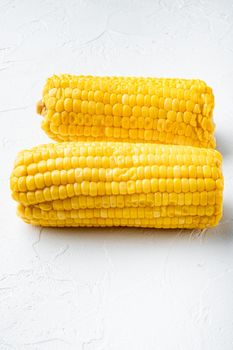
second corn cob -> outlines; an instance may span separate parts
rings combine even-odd
[[[38,113],[43,115],[42,127],[51,138],[57,141],[113,141],[144,142],[187,145],[215,148],[214,127],[212,117],[214,102],[214,97],[211,89],[202,80],[120,77],[107,77],[77,76],[64,74],[59,76],[53,76],[47,80],[43,92],[43,97],[37,107]]]
[[[79,142],[42,145],[19,153],[11,177],[11,184],[12,196],[18,203],[18,214],[28,223],[45,226],[129,226],[163,228],[202,228],[216,225],[222,216],[222,203],[223,181],[221,169],[221,155],[215,150],[192,147],[133,143],[101,142]]]

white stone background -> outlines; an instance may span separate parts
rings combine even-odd
[[[232,211],[233,171],[233,4],[231,0],[200,1],[170,0],[151,1],[128,0],[124,1],[98,0],[59,1],[51,0],[38,1],[0,0],[0,7],[0,246],[0,349],[35,350],[78,350],[155,350],[233,350],[233,216]],[[81,74],[118,75],[134,75],[197,78],[204,79],[214,89],[216,104],[214,116],[217,127],[218,149],[223,153],[225,182],[224,215],[218,227],[205,231],[166,231],[142,229],[41,229],[24,224],[15,216],[15,203],[10,199],[9,177],[17,151],[42,143],[50,142],[40,129],[40,117],[35,114],[35,104],[40,97],[43,84],[49,75],[62,72]]]

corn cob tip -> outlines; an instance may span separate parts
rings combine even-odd
[[[42,115],[40,116],[45,116],[46,111],[46,107],[43,101],[41,100],[37,102],[36,109],[37,114]]]

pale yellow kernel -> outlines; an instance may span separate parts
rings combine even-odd
[[[72,98],[75,99],[80,99],[81,95],[81,90],[77,88],[74,88],[72,91]]]
[[[64,104],[62,99],[59,99],[56,103],[55,110],[60,113],[61,112],[64,110]]]
[[[94,100],[97,102],[102,102],[104,97],[104,93],[102,91],[98,90],[94,92]]]
[[[72,97],[72,89],[70,87],[66,87],[64,91],[65,98],[66,97]]]
[[[142,182],[142,189],[144,193],[149,193],[151,191],[151,187],[150,180],[148,179],[143,179]]]
[[[56,98],[54,97],[49,97],[47,100],[47,101],[46,105],[47,109],[55,109],[56,103]]]
[[[181,179],[177,178],[175,178],[174,181],[174,189],[175,193],[180,193],[181,191]]]
[[[34,180],[34,176],[29,175],[29,176],[26,177],[26,182],[27,190],[32,191],[34,191],[36,189],[36,185]]]
[[[73,110],[73,102],[71,98],[65,98],[64,103],[64,107],[65,111],[70,112]]]
[[[16,167],[13,172],[14,176],[18,177],[27,175],[27,167],[25,165],[21,165],[17,167]]]
[[[51,176],[53,185],[60,185],[60,172],[58,170],[54,170],[51,172]]]
[[[201,113],[201,110],[199,105],[197,104],[196,103],[193,109],[193,111],[196,115],[197,114]]]
[[[172,99],[167,97],[166,99],[165,97],[164,104],[164,108],[167,112],[168,111],[172,109]]]
[[[41,189],[45,186],[43,174],[37,173],[34,177],[36,188]]]
[[[130,194],[134,194],[136,192],[135,181],[127,181],[127,193]]]

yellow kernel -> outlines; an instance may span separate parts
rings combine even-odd
[[[96,112],[96,103],[93,101],[89,101],[88,104],[88,114],[95,114]]]
[[[75,99],[73,99],[73,110],[76,114],[77,113],[81,111],[81,100]]]
[[[129,98],[128,94],[123,94],[122,97],[122,102],[124,105],[128,105],[129,103]]]
[[[81,95],[81,90],[77,88],[74,88],[72,92],[72,98],[75,99],[80,99]]]
[[[216,183],[213,179],[209,178],[206,178],[205,180],[204,178],[206,191],[211,191],[215,189],[216,187]]]
[[[122,120],[122,127],[126,129],[128,129],[130,124],[130,118],[126,117],[123,117]]]
[[[94,100],[97,102],[102,102],[104,97],[104,93],[102,91],[98,90],[94,92]]]
[[[194,106],[195,105],[193,101],[192,100],[188,100],[186,103],[186,105],[187,111],[192,112],[193,112]]]
[[[81,112],[85,114],[88,113],[88,101],[82,101],[81,104]]]
[[[110,96],[110,103],[112,106],[116,104],[117,102],[117,98],[116,94],[112,93]]]
[[[134,106],[132,109],[132,115],[136,117],[140,117],[141,115],[141,108],[138,106]]]
[[[151,105],[157,107],[159,106],[159,97],[156,95],[152,95],[151,98]]]
[[[49,97],[46,104],[47,109],[55,109],[56,102],[56,98],[54,97]]]
[[[104,107],[104,114],[107,115],[111,115],[112,113],[112,106],[109,104],[105,104]]]
[[[167,97],[166,99],[165,97],[164,104],[164,109],[168,111],[172,109],[172,99]]]
[[[153,135],[153,131],[151,130],[145,130],[144,135],[146,141],[148,141],[152,140]]]
[[[121,116],[122,112],[122,105],[118,103],[116,104],[114,104],[112,110],[113,115],[116,116]]]
[[[190,192],[196,192],[197,190],[197,183],[196,179],[191,179],[193,178],[189,179],[189,184]]]
[[[174,192],[176,193],[180,193],[181,191],[181,179],[175,178],[174,181]]]
[[[166,179],[160,178],[159,181],[159,191],[161,192],[165,192],[166,190]]]
[[[43,174],[37,173],[34,178],[36,187],[39,189],[43,188],[45,186]]]
[[[128,181],[127,184],[127,190],[128,194],[134,194],[136,192],[135,183],[134,181]]]
[[[167,116],[168,120],[172,121],[170,122],[176,121],[177,115],[175,111],[168,111]]]
[[[65,111],[70,112],[73,110],[73,103],[71,98],[65,98],[64,103],[64,107]]]
[[[136,104],[136,96],[134,95],[130,95],[129,98],[129,106],[134,107]]]
[[[184,122],[188,124],[190,123],[192,117],[192,113],[191,113],[187,111],[185,111],[183,115],[184,117]]]
[[[144,95],[142,94],[137,94],[136,98],[136,102],[138,106],[143,106],[144,102]]]
[[[72,97],[72,89],[70,87],[66,87],[64,91],[65,97]]]
[[[135,129],[133,128],[137,128],[138,125],[137,124],[138,119],[136,117],[132,116],[129,118],[130,122],[130,128]]]
[[[142,182],[142,188],[144,193],[149,193],[151,190],[150,180],[148,179],[143,179]]]
[[[132,111],[131,112],[131,107],[127,105],[123,105],[122,112],[122,116],[125,117],[129,117],[131,115]]]
[[[61,112],[64,110],[64,106],[63,99],[62,101],[61,99],[57,101],[56,104],[55,110],[60,113]]]

